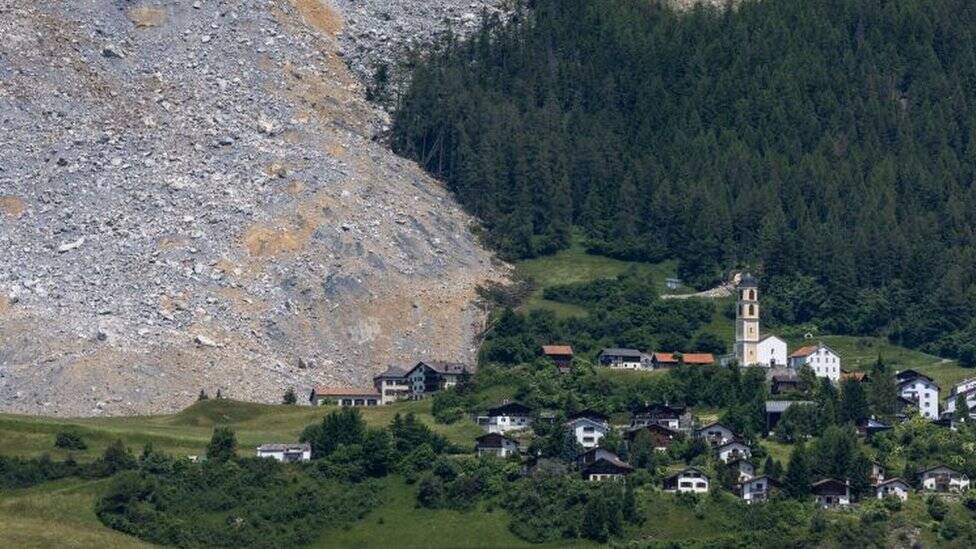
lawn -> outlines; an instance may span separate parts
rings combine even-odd
[[[665,278],[676,276],[676,261],[669,261],[653,264],[623,261],[601,256],[587,254],[581,238],[576,236],[571,247],[549,256],[522,261],[516,264],[517,271],[522,275],[534,281],[538,287],[522,305],[521,310],[528,311],[539,309],[549,310],[561,317],[579,316],[587,314],[585,309],[577,306],[543,299],[543,291],[548,287],[615,277],[632,268],[651,274],[660,291],[665,292]],[[684,288],[671,293],[689,292],[693,290]]]
[[[54,433],[69,426],[80,431],[88,446],[87,450],[73,453],[78,460],[91,459],[100,454],[108,444],[119,438],[136,451],[149,442],[161,450],[178,455],[198,455],[204,453],[214,427],[220,425],[231,427],[237,435],[240,455],[252,455],[256,446],[263,443],[296,441],[304,427],[320,420],[331,409],[302,406],[269,405],[212,399],[200,402],[174,415],[67,419],[0,414],[0,438],[4,443],[0,450],[3,455],[36,456],[47,453],[56,459],[66,458],[69,452],[53,448]],[[412,412],[454,443],[468,446],[482,431],[468,418],[451,425],[435,424],[430,413],[431,401],[412,401],[361,410],[366,423],[376,427],[387,426],[395,414]]]

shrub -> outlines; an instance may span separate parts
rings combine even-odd
[[[944,499],[936,496],[929,496],[926,501],[928,514],[936,521],[942,521],[947,516],[949,509],[948,505]]]
[[[55,447],[70,450],[84,450],[88,447],[78,432],[63,430],[57,433],[55,439]]]

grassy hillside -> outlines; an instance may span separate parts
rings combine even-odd
[[[296,441],[304,427],[320,420],[331,408],[316,408],[305,406],[280,406],[238,402],[230,400],[209,400],[200,402],[174,415],[125,417],[63,419],[0,414],[0,439],[5,442],[0,452],[6,455],[35,456],[47,453],[57,459],[65,458],[69,452],[53,448],[54,433],[68,426],[78,429],[88,444],[88,450],[72,453],[80,460],[97,456],[115,439],[122,439],[126,445],[138,449],[149,442],[162,451],[179,455],[196,455],[204,453],[214,427],[220,424],[235,429],[239,443],[239,452],[243,455],[252,455],[256,446],[263,443]],[[392,406],[362,409],[365,420],[371,426],[387,426],[396,413],[414,413],[453,442],[468,445],[481,431],[471,420],[463,420],[450,426],[434,424],[429,401],[400,402]]]

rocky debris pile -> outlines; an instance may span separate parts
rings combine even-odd
[[[485,313],[476,302],[476,286],[505,275],[467,229],[473,223],[436,182],[371,140],[386,118],[362,99],[362,87],[337,54],[342,17],[315,0],[68,0],[57,2],[10,0],[0,5],[0,189],[0,410],[57,415],[156,413],[185,407],[201,389],[233,398],[275,402],[289,385],[302,390],[319,383],[364,384],[375,371],[422,356],[470,360]],[[363,3],[370,10],[397,3]]]
[[[391,93],[396,89],[404,75],[399,67],[407,53],[418,49],[422,51],[448,30],[462,36],[477,29],[483,17],[492,14],[503,15],[510,12],[511,2],[506,0],[330,0],[344,15],[345,23],[339,35],[343,54],[352,71],[367,85],[371,85],[380,67],[388,67]]]

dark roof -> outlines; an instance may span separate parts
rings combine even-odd
[[[928,380],[933,381],[931,377],[925,375],[913,369],[908,369],[897,372],[895,375],[896,379],[902,382],[910,380],[917,378],[923,378]]]
[[[257,452],[298,452],[311,451],[311,445],[308,443],[286,443],[282,444],[276,443],[270,443],[268,444],[263,444],[257,447]]]
[[[490,448],[500,448],[504,447],[504,441],[507,441],[518,446],[518,442],[513,439],[504,436],[498,433],[489,433],[476,438],[477,444],[479,447]]]
[[[730,467],[737,465],[745,464],[751,467],[755,468],[755,466],[752,462],[747,459],[743,458],[737,458],[728,462],[726,465]]]
[[[470,373],[466,364],[453,362],[425,360],[420,362],[408,371],[407,371],[405,375],[409,375],[420,366],[426,366],[438,373],[443,374],[465,374]]]
[[[632,439],[636,437],[638,433],[645,430],[647,431],[656,432],[670,437],[674,437],[680,434],[679,432],[668,428],[662,425],[655,423],[650,423],[650,424],[642,426],[630,428],[625,432],[625,438]]]
[[[641,358],[644,354],[640,351],[635,349],[619,348],[606,348],[601,351],[600,356],[617,356],[634,357]]]
[[[794,369],[779,369],[772,371],[771,380],[776,383],[797,383],[801,380],[798,374]]]
[[[633,411],[634,414],[647,415],[653,415],[672,418],[676,419],[685,413],[686,408],[682,406],[672,406],[665,404],[647,404]]]
[[[404,378],[407,372],[405,369],[395,366],[391,365],[383,372],[374,377],[373,379],[395,379]]]
[[[632,467],[615,456],[599,458],[582,469],[583,476],[587,476],[593,474],[619,474],[626,475],[633,471]]]
[[[710,423],[703,426],[696,431],[700,432],[714,427],[719,427],[723,428],[727,430],[734,435],[734,431],[732,429],[717,421],[714,421]]]
[[[760,475],[743,481],[742,482],[743,485],[764,479],[767,480],[768,485],[774,487],[779,485],[779,482],[775,479],[766,475]]]
[[[838,480],[829,478],[813,483],[811,486],[811,492],[815,495],[825,495],[829,496],[834,495],[846,495],[849,493],[847,484]]]
[[[723,448],[734,445],[739,445],[751,450],[751,448],[748,444],[741,440],[737,439],[734,439],[718,446],[716,450],[720,451]]]
[[[750,273],[744,273],[740,278],[739,287],[758,287],[758,280]]]
[[[606,415],[600,412],[590,409],[585,409],[570,415],[567,419],[570,420],[581,418],[587,418],[592,420],[607,423],[610,418]]]
[[[915,375],[908,377],[902,377],[896,376],[898,388],[904,385],[913,383],[919,380],[925,380],[933,385],[938,388],[939,386],[931,377],[915,372]]]
[[[687,467],[666,478],[665,480],[671,480],[676,479],[682,475],[687,472],[693,471],[698,473],[707,479],[708,478],[705,472],[699,468],[693,467]]]
[[[939,464],[928,468],[918,472],[918,476],[932,471],[936,469],[943,468],[947,469],[954,473],[963,474],[962,472],[957,469],[948,466],[944,464]]]
[[[531,408],[523,404],[516,402],[510,402],[488,409],[488,416],[513,415],[527,415],[531,414],[532,410]]]
[[[911,487],[907,482],[900,478],[896,477],[878,483],[876,486],[878,487],[893,483],[898,482],[903,484],[910,489]]]

